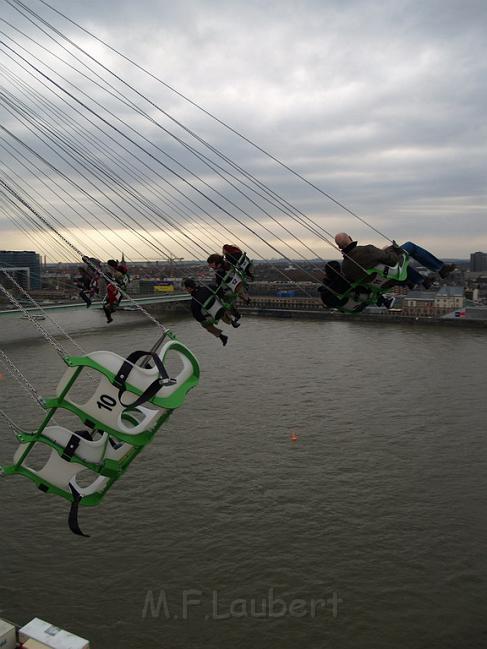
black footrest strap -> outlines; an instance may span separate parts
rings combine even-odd
[[[73,501],[71,505],[68,520],[68,524],[70,529],[74,534],[89,538],[90,535],[84,534],[81,530],[78,523],[78,512],[79,504],[81,497],[78,491],[69,482],[70,489],[73,497]]]
[[[121,406],[135,408],[149,400],[163,387],[173,385],[177,380],[170,378],[160,358],[156,353],[143,351],[139,350],[131,353],[124,361],[113,381],[114,386],[119,389],[118,398]],[[128,377],[136,362],[142,358],[150,356],[159,372],[159,377],[149,385],[143,393],[132,404],[123,404],[122,397],[126,389],[126,382]]]

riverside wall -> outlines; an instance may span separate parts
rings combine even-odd
[[[259,297],[257,300],[252,299],[251,305],[238,304],[241,314],[262,317],[305,319],[333,321],[345,321],[354,323],[401,324],[482,329],[487,330],[487,319],[477,319],[473,317],[447,318],[404,315],[394,312],[365,312],[354,314],[343,314],[337,311],[322,309],[316,300],[308,299],[303,299],[296,301],[285,299],[280,301],[273,298],[268,301]],[[189,313],[189,302],[178,302],[167,304],[152,304],[144,307],[155,316],[166,312]]]
[[[355,314],[344,314],[337,312],[323,310],[282,308],[243,306],[239,308],[243,314],[261,317],[270,317],[323,320],[330,321],[345,321],[354,323],[395,324],[403,324],[450,327],[483,329],[487,331],[487,320],[463,318],[446,318],[407,316],[387,314],[368,314],[363,313]]]

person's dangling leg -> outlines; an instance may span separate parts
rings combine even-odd
[[[247,304],[251,303],[250,302],[250,298],[245,286],[243,282],[240,282],[236,288],[236,292],[240,299]]]
[[[427,278],[416,270],[416,269],[408,265],[407,272],[407,283],[414,285],[422,285]]]
[[[107,323],[111,323],[113,320],[112,315],[113,309],[112,311],[112,306],[109,304],[105,304],[104,303],[103,308],[107,321]]]
[[[79,293],[80,296],[86,304],[87,306],[87,308],[91,306],[91,301],[90,297],[86,294],[85,290],[81,290]]]
[[[437,272],[443,269],[444,263],[427,250],[409,241],[400,246],[405,251],[416,261],[430,270]]]
[[[231,326],[237,328],[241,325],[237,322],[241,317],[239,313],[232,307],[231,311],[225,311],[221,317],[222,321]]]
[[[226,345],[228,340],[228,336],[224,335],[221,329],[217,328],[215,325],[208,323],[201,323],[204,328],[211,334],[220,339],[224,347]]]

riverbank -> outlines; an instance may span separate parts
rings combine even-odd
[[[364,312],[351,315],[338,312],[314,309],[275,308],[249,305],[239,307],[243,314],[261,317],[288,318],[336,321],[343,321],[361,323],[361,322],[387,324],[396,324],[427,325],[463,328],[487,329],[487,320],[468,318],[444,318],[409,316],[387,313],[368,313]]]

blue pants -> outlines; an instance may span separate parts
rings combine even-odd
[[[409,241],[400,246],[401,248],[409,254],[411,258],[412,258],[423,266],[435,272],[440,270],[444,265],[442,261],[435,257],[435,256],[425,249]],[[413,268],[408,267],[408,280],[416,284],[421,284],[424,278],[420,273]]]
[[[423,266],[429,269],[436,272],[440,270],[444,264],[442,261],[437,258],[427,250],[411,242],[406,242],[400,247],[404,250],[415,260]]]

